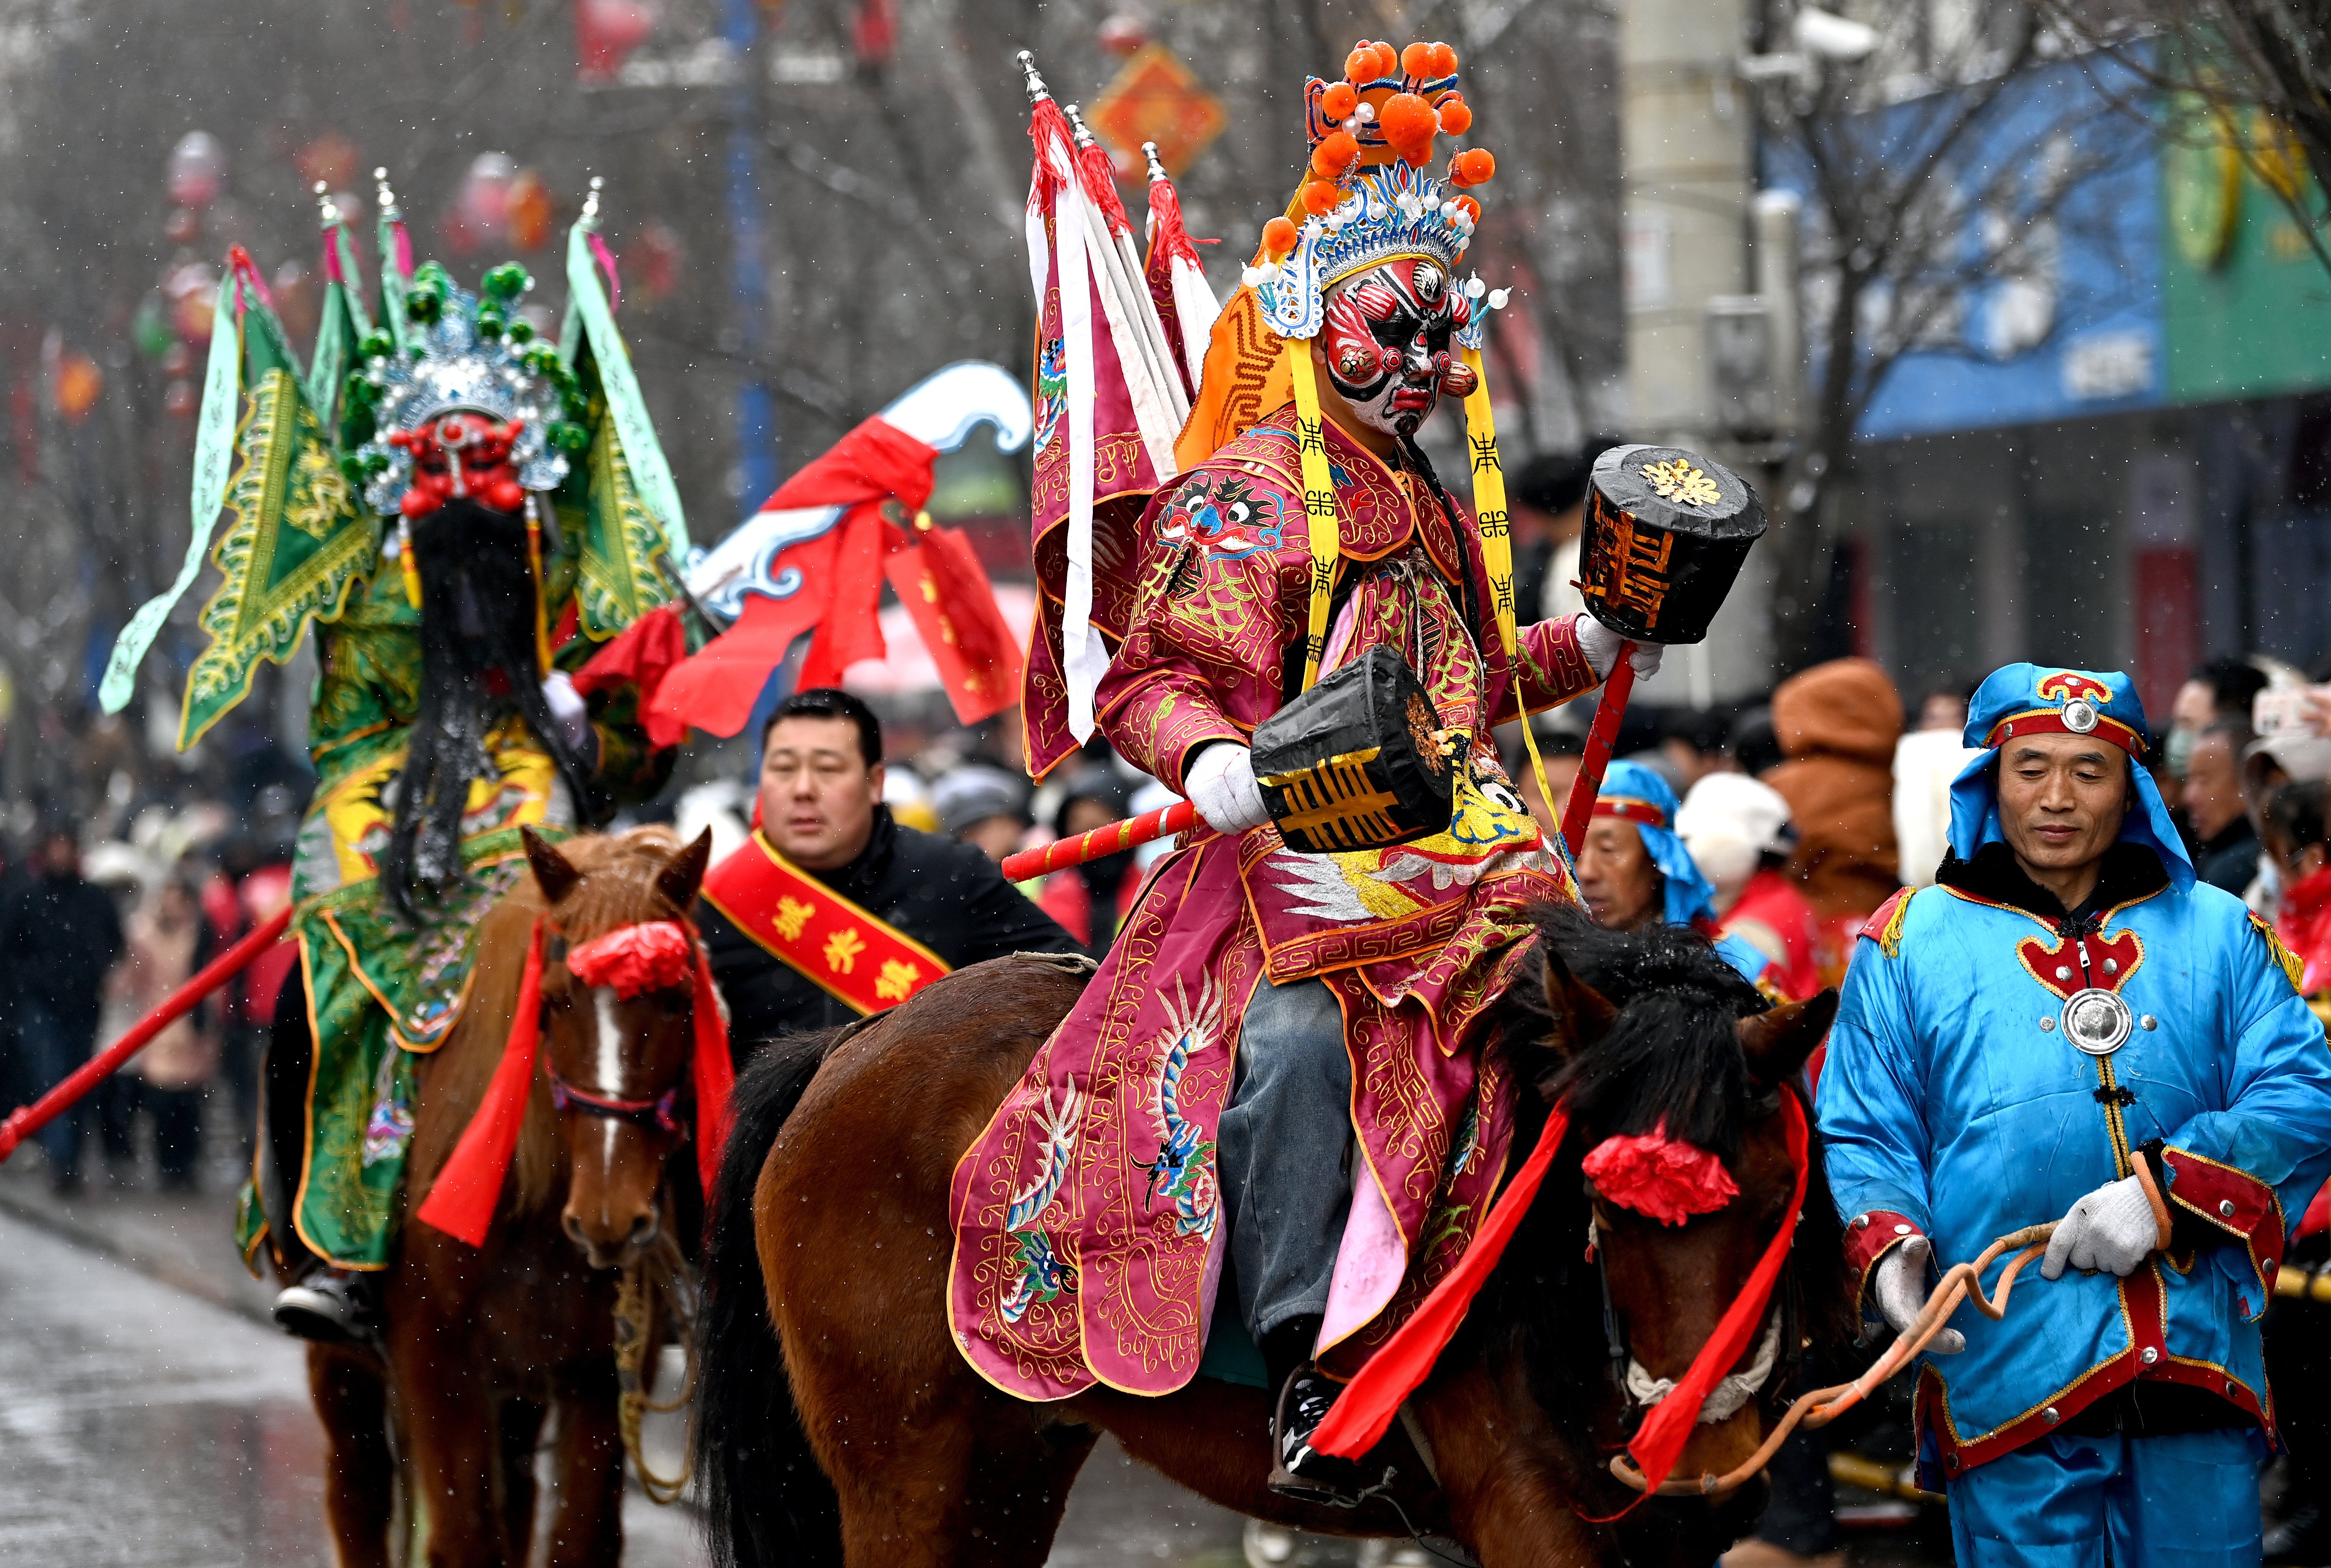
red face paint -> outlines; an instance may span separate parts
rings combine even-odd
[[[1472,389],[1473,374],[1450,354],[1451,335],[1470,317],[1467,302],[1438,263],[1411,259],[1384,263],[1339,283],[1328,295],[1320,339],[1330,380],[1363,423],[1387,434],[1411,436],[1431,413],[1444,390],[1461,396]]]

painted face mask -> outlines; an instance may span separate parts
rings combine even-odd
[[[1374,267],[1339,283],[1328,293],[1320,338],[1329,380],[1364,423],[1388,435],[1411,437],[1433,410],[1442,394],[1462,398],[1473,390],[1478,377],[1451,350],[1451,335],[1470,319],[1470,303],[1437,262],[1406,258]]]

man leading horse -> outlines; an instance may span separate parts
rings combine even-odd
[[[2257,1472],[2277,1434],[2258,1330],[2284,1256],[2288,1217],[2302,1212],[2331,1164],[2331,1050],[2296,985],[2298,965],[2258,917],[2197,878],[2148,771],[2145,714],[2126,676],[2016,663],[1994,672],[1974,694],[1965,744],[1982,750],[1954,784],[1949,857],[1931,889],[1898,893],[1870,919],[1857,945],[1819,1088],[1819,1118],[1851,1260],[1888,1323],[1905,1329],[1927,1300],[1928,1262],[1955,1265],[2015,1229],[2060,1214],[2036,1285],[2017,1295],[2003,1322],[1965,1312],[1934,1344],[1917,1386],[1921,1460],[1929,1483],[1947,1486],[1955,1557],[1961,1564],[2243,1563],[2260,1560]]]

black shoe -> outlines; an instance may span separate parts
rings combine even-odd
[[[1310,1446],[1309,1438],[1331,1410],[1341,1387],[1308,1361],[1289,1374],[1280,1393],[1273,1426],[1276,1465],[1267,1483],[1271,1492],[1299,1500],[1337,1506],[1356,1506],[1367,1487],[1365,1473],[1359,1463],[1318,1452]]]
[[[271,1313],[276,1324],[291,1335],[321,1343],[376,1346],[378,1340],[377,1294],[369,1274],[320,1268],[279,1294]]]
[[[2269,1568],[2307,1568],[2310,1565],[2331,1562],[2331,1522],[2317,1504],[2303,1503],[2280,1522],[2266,1530],[2262,1541],[2262,1559]]]

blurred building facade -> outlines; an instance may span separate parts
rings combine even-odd
[[[2257,167],[2189,122],[2155,136],[2161,109],[2113,96],[2087,62],[2065,61],[2041,72],[2051,99],[2099,94],[2095,132],[2121,138],[2126,154],[2093,166],[2082,195],[2060,205],[2020,268],[1963,292],[1924,343],[1901,355],[1862,421],[1837,504],[1829,617],[1836,651],[1869,653],[1894,670],[1908,693],[2019,659],[2132,670],[2150,709],[2162,714],[2191,666],[2216,654],[2263,651],[2311,669],[2331,651],[2331,275],[2266,178],[2304,179],[2296,166]],[[2069,155],[2044,135],[2003,148],[2041,181]],[[1965,223],[2001,223],[2000,213],[1971,210]]]

